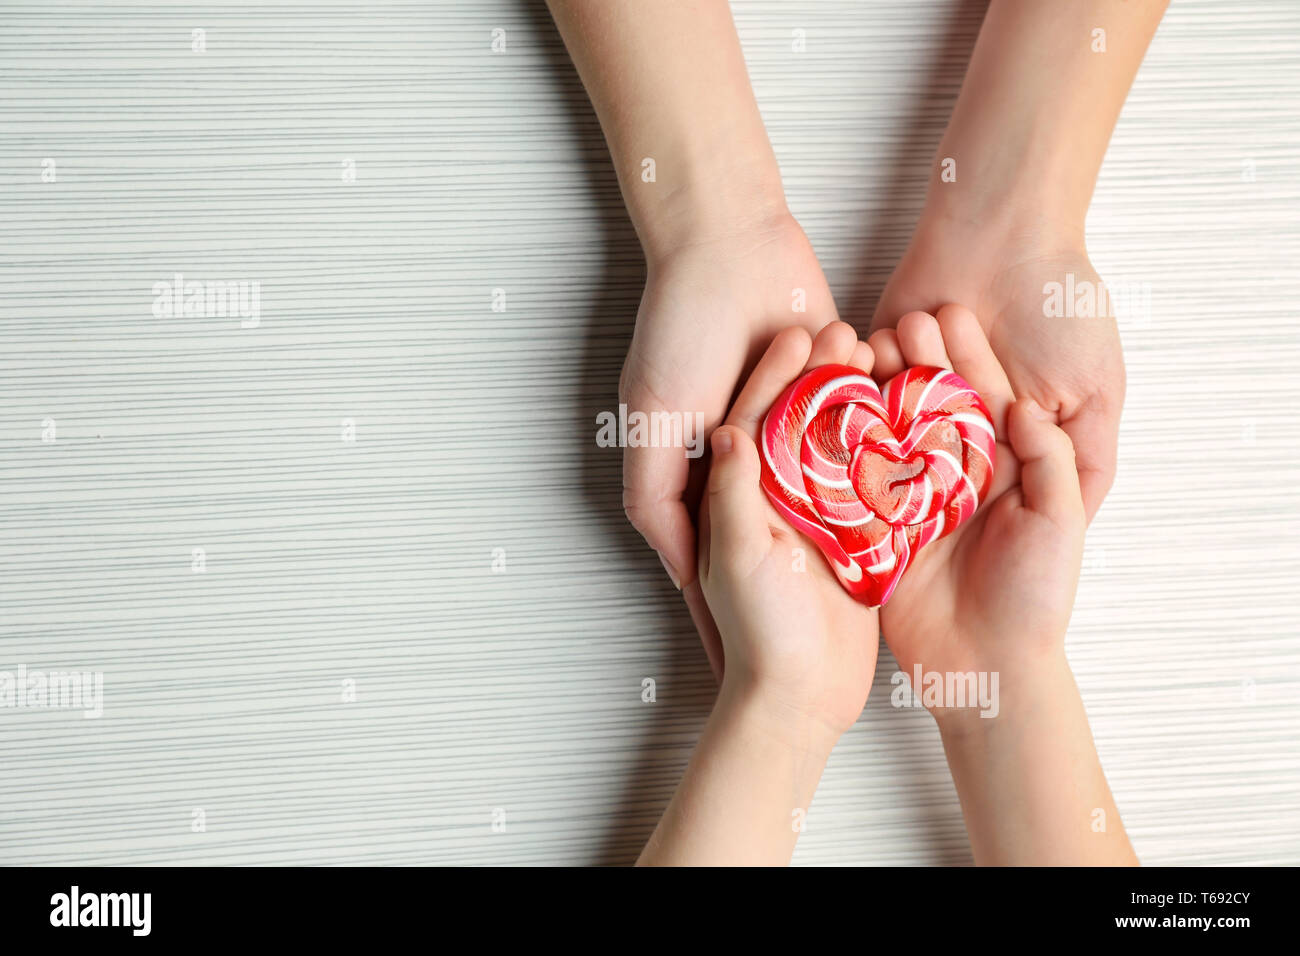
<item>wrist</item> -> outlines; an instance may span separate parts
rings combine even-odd
[[[801,763],[811,762],[820,771],[842,733],[841,729],[813,713],[811,709],[791,702],[778,691],[762,682],[749,679],[729,670],[725,675],[710,721],[728,726],[729,733],[740,733],[763,748],[772,748],[791,755]]]
[[[740,140],[716,144],[717,149],[695,150],[656,162],[656,181],[645,182],[639,177],[624,186],[625,199],[649,266],[653,269],[684,249],[779,233],[792,221],[775,160],[764,133],[753,143]]]
[[[955,201],[957,215],[1007,223],[1025,222],[1082,237],[1084,222],[1111,134],[1134,75],[1163,12],[1166,1],[1088,4],[994,2],[988,8],[931,175],[931,194],[938,204]],[[1104,30],[1096,31],[1100,19],[1109,28],[1111,45],[1105,49]],[[1104,44],[1099,48],[1087,40],[1101,32]]]
[[[937,171],[930,184],[917,230],[919,234],[943,237],[948,242],[966,243],[970,249],[1002,256],[1006,250],[1024,249],[1047,255],[1086,254],[1085,221],[1087,206],[1065,198],[1060,194],[1029,184],[1033,177],[1016,177],[1005,179],[999,175],[975,177],[968,173],[966,181],[941,182]],[[940,169],[943,157],[951,155],[941,148],[935,170]]]
[[[1003,673],[1007,686],[997,718],[956,720],[937,716],[946,757],[957,792],[977,865],[1128,865],[1136,862],[1102,771],[1084,706],[1062,650],[1058,649],[1044,659]],[[1100,815],[1109,824],[1098,831],[1094,826]]]
[[[1063,647],[1058,646],[1033,654],[1020,656],[1013,665],[998,670],[994,706],[987,708],[935,708],[931,710],[946,747],[1012,730],[1017,733],[1048,724],[1053,712],[1080,697]]]

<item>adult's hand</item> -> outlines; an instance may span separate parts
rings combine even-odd
[[[925,218],[882,295],[873,323],[872,348],[892,368],[899,356],[899,344],[893,329],[900,317],[916,311],[935,313],[943,303],[958,302],[976,312],[1018,399],[1034,399],[1071,438],[1087,516],[1092,520],[1115,476],[1118,429],[1125,388],[1125,374],[1116,320],[1109,315],[1045,315],[1045,286],[1052,282],[1075,289],[1100,288],[1100,280],[1081,244],[1044,226],[1038,230],[1003,236],[985,234],[950,221]]]
[[[788,213],[779,172],[750,84],[727,0],[547,0],[599,118],[627,207],[647,257],[648,278],[619,392],[629,411],[703,413],[706,435],[723,420],[742,376],[781,328],[797,323],[815,332],[836,317],[830,294],[804,233]],[[689,603],[716,675],[721,672],[720,644],[697,583],[696,538],[689,491],[692,468],[682,448],[628,448],[624,460],[626,512],[660,556]]]
[[[904,314],[917,310],[933,313],[945,303],[960,303],[976,312],[1018,398],[1031,398],[1048,411],[1072,439],[1088,518],[1093,517],[1113,480],[1125,375],[1115,320],[1109,312],[1085,315],[1074,301],[1058,316],[1048,300],[1048,283],[1096,294],[1100,283],[1086,253],[1084,221],[1109,138],[1134,77],[1165,8],[1166,1],[1097,0],[1087,4],[1036,3],[1031,0],[992,0],[931,175],[926,207],[911,244],[887,286],[875,314],[873,329],[891,328]],[[879,362],[889,357],[889,336],[871,340]]]

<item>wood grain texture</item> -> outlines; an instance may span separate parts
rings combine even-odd
[[[619,452],[594,446],[595,412],[612,407],[644,272],[594,117],[541,2],[102,3],[15,0],[0,7],[0,668],[102,670],[106,711],[99,721],[58,710],[0,710],[0,863],[588,863],[632,860],[673,788],[711,701],[711,680],[692,628],[655,559],[621,517]],[[1290,0],[1177,0],[1157,36],[1113,138],[1089,221],[1090,249],[1102,275],[1151,283],[1153,314],[1122,325],[1130,376],[1118,481],[1093,527],[1069,645],[1109,777],[1140,856],[1153,865],[1300,862],[1300,627],[1297,622],[1300,359],[1300,8]],[[736,0],[736,20],[793,206],[821,255],[842,310],[861,326],[908,236],[983,10],[968,3]],[[889,707],[890,659],[884,654],[867,711],[833,756],[795,859],[801,864],[970,862],[958,806],[931,720]],[[155,318],[152,286],[180,271],[189,279],[260,281],[261,325],[249,330],[232,318]],[[790,52],[792,29],[807,30],[807,52]],[[656,679],[657,702],[641,702],[642,678]],[[206,53],[191,52],[192,29],[206,30]],[[507,52],[491,53],[493,29],[506,30]],[[492,312],[492,289],[506,289],[507,311]],[[192,572],[192,549],[205,549],[206,572]]]

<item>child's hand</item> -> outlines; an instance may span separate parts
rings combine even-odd
[[[999,441],[993,484],[975,516],[951,534],[921,550],[882,611],[883,634],[904,672],[949,677],[982,672],[993,694],[992,708],[933,706],[961,801],[977,864],[1126,864],[1136,862],[1100,765],[1080,697],[1064,653],[1064,639],[1075,595],[1086,521],[1070,439],[1033,401],[1017,401],[976,317],[967,309],[949,304],[935,316],[910,312],[897,327],[871,336],[878,380],[885,381],[910,364],[952,368],[980,393],[992,416]]]
[[[878,648],[877,614],[848,596],[814,544],[792,529],[770,505],[760,485],[760,461],[756,441],[766,411],[786,387],[808,369],[827,364],[851,364],[870,374],[872,353],[847,324],[838,321],[822,330],[814,342],[805,330],[793,327],[778,335],[752,373],[724,425],[712,434],[713,459],[701,516],[700,578],[708,604],[721,633],[725,656],[723,690],[741,687],[793,723],[808,720],[834,742],[859,716],[872,681]]]
[[[902,317],[897,328],[876,332],[870,340],[878,354],[874,375],[882,383],[911,365],[931,365],[952,369],[978,391],[991,413],[998,442],[993,482],[977,513],[958,529],[920,551],[881,613],[885,638],[903,670],[910,674],[918,664],[927,672],[1013,671],[1061,651],[1074,599],[1086,523],[1070,440],[1033,401],[1015,401],[1008,381],[973,313],[958,305],[940,308],[938,317],[918,312]]]
[[[778,864],[788,862],[826,760],[835,742],[860,714],[872,681],[879,641],[876,613],[848,596],[815,546],[788,526],[769,504],[760,484],[760,464],[755,440],[770,404],[806,369],[825,364],[851,364],[870,374],[871,352],[848,325],[836,321],[822,330],[814,341],[803,328],[789,328],[775,338],[746,383],[725,424],[712,433],[713,459],[700,519],[699,579],[721,636],[725,667],[718,699],[682,781],[641,856],[641,864]]]

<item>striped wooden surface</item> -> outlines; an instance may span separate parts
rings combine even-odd
[[[66,710],[0,709],[0,863],[582,863],[632,860],[668,797],[711,702],[711,681],[689,621],[653,557],[621,518],[619,452],[594,446],[594,413],[613,406],[643,272],[596,123],[543,6],[536,0],[161,4],[4,0],[0,27],[0,668],[102,670],[105,714],[96,721]],[[1123,326],[1130,382],[1117,484],[1093,527],[1069,645],[1108,772],[1138,852],[1147,863],[1294,863],[1300,860],[1300,655],[1297,618],[1300,361],[1300,8],[1290,0],[1176,0],[1143,67],[1110,149],[1090,218],[1090,249],[1102,274],[1151,283],[1154,314]],[[982,12],[969,3],[737,0],[736,19],[793,206],[816,244],[843,310],[860,324],[906,241]],[[961,820],[932,721],[888,706],[890,659],[884,655],[867,711],[833,756],[795,860],[803,864],[969,862]],[[180,272],[188,279],[260,282],[261,325],[221,317],[154,317],[152,287]],[[789,52],[794,28],[807,30],[807,53]],[[644,677],[657,681],[657,702],[641,701]],[[193,29],[206,30],[206,53],[191,52]]]

